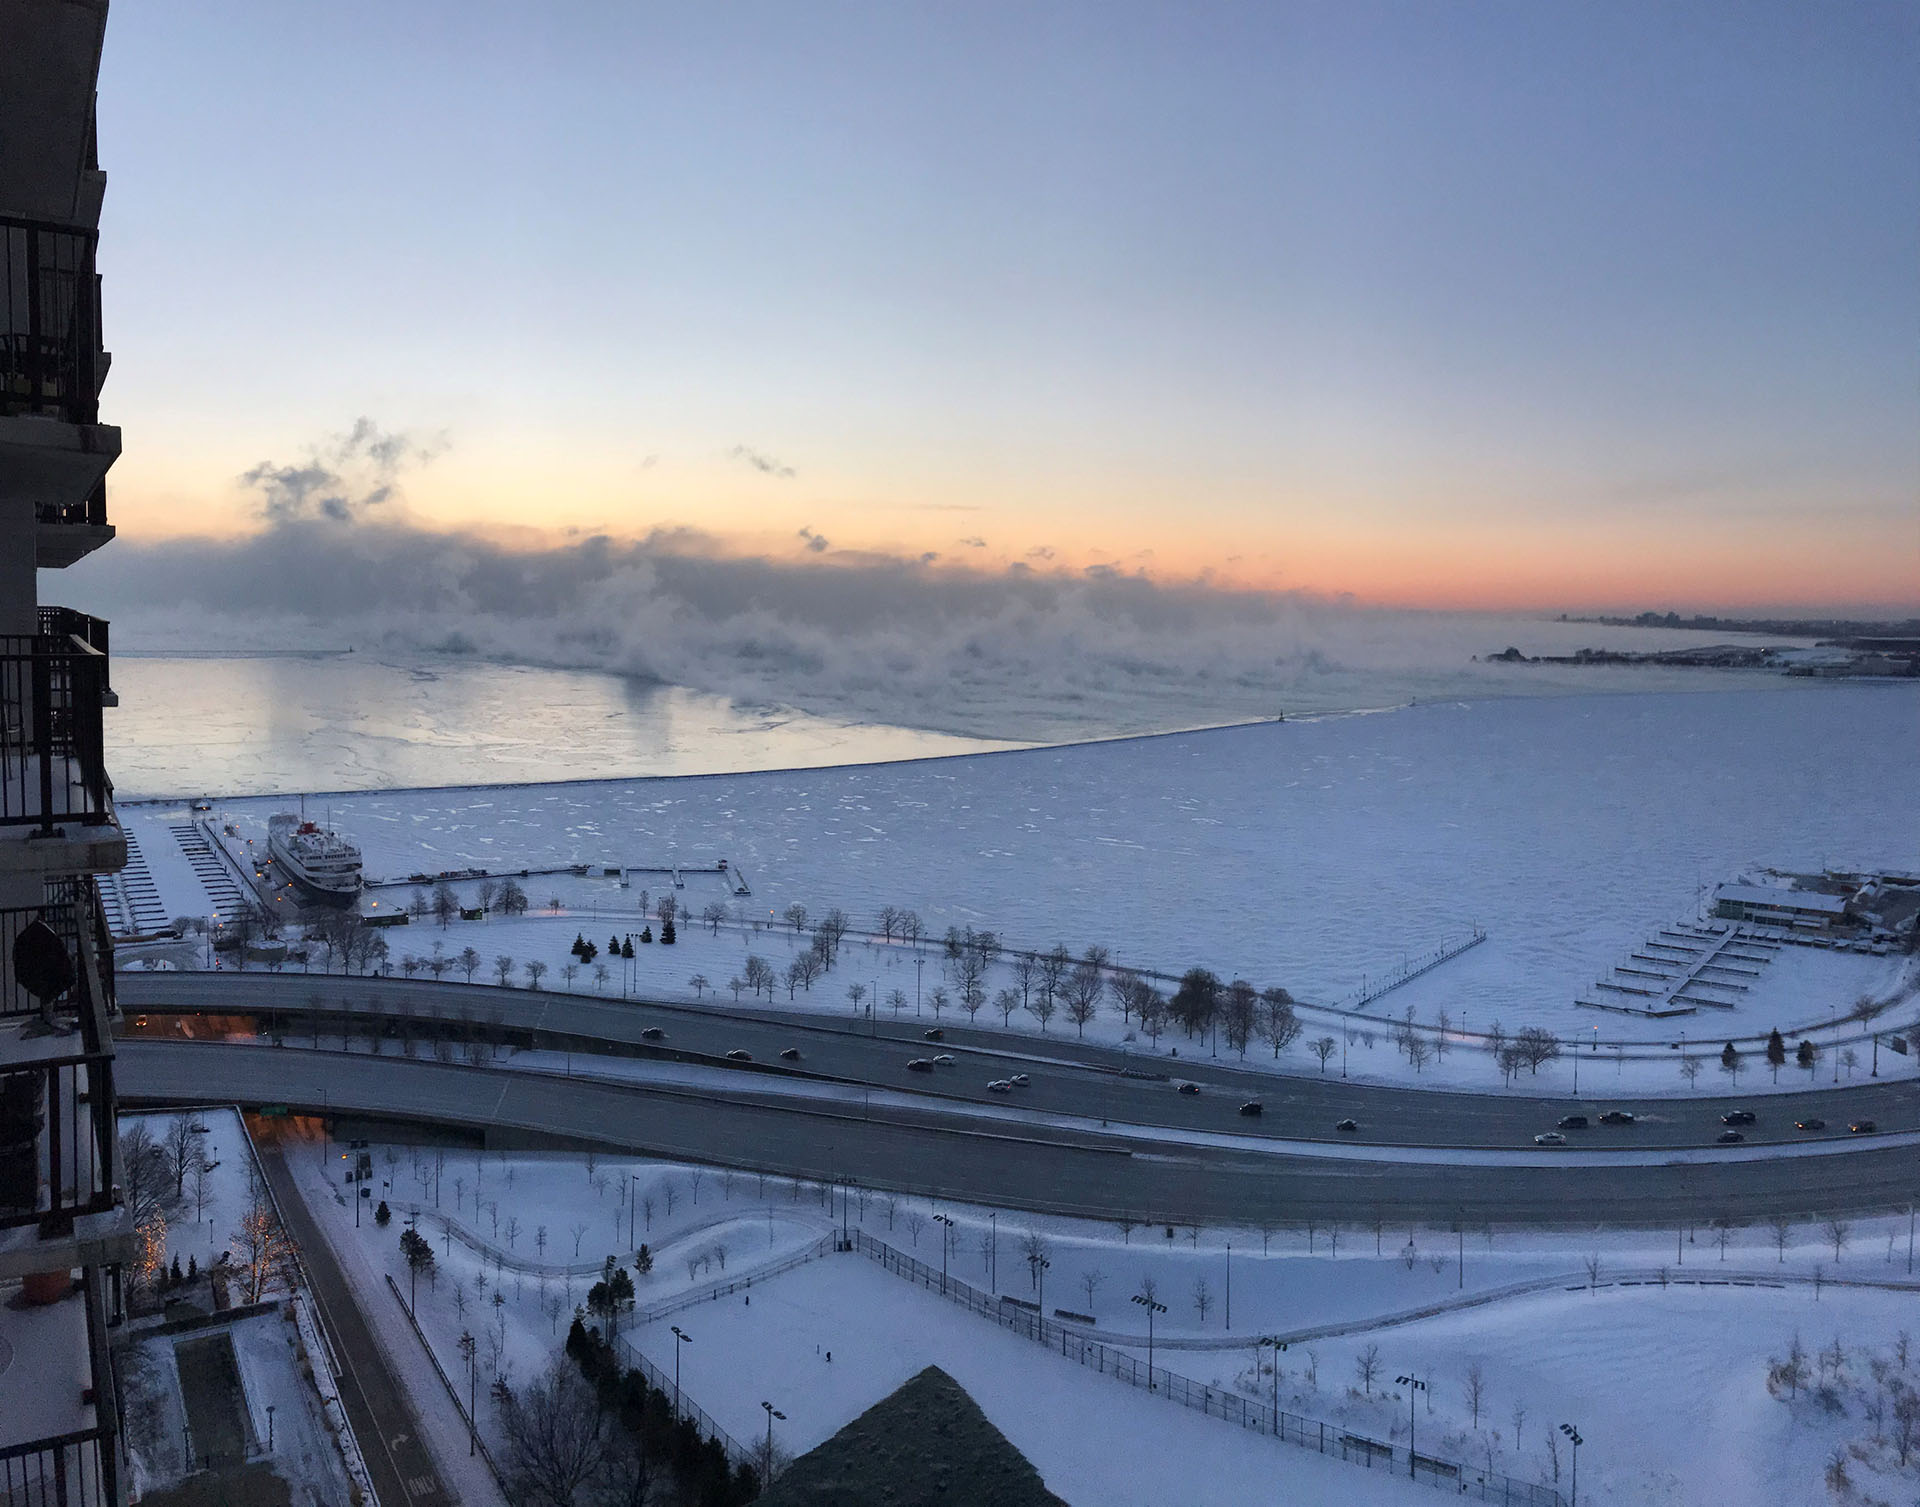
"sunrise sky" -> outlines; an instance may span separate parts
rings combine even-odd
[[[684,525],[727,548],[833,559],[850,550],[1060,570],[1094,564],[1431,606],[1693,609],[1920,606],[1920,7],[1910,4],[1471,3],[609,5],[253,2],[116,7],[101,78],[100,152],[110,183],[101,257],[114,368],[104,415],[126,431],[112,502],[124,539],[260,527],[261,493],[239,479],[262,462],[290,467],[364,416],[422,446],[383,508],[429,524],[639,533]]]

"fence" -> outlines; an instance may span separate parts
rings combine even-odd
[[[0,216],[0,413],[40,415],[84,425],[97,422],[101,343],[99,282],[95,270],[96,232],[86,227]]]
[[[828,1235],[782,1260],[729,1281],[702,1288],[636,1311],[636,1317],[642,1322],[651,1322],[706,1302],[751,1289],[754,1284],[819,1258],[834,1249],[838,1236]]]
[[[1090,1339],[1048,1319],[1030,1307],[1000,1301],[862,1232],[853,1232],[852,1244],[884,1267],[1086,1367],[1137,1388],[1143,1387],[1176,1403],[1239,1426],[1370,1469],[1395,1470],[1475,1501],[1500,1503],[1510,1507],[1565,1507],[1558,1490],[1357,1435],[1343,1426],[1292,1414],[1229,1389],[1198,1383],[1163,1368],[1146,1366],[1131,1354]]]
[[[61,822],[100,824],[112,820],[102,741],[102,709],[105,703],[105,657],[70,634],[57,636],[13,635],[0,638],[0,712],[4,712],[4,726],[0,726],[0,825],[35,825],[41,834],[50,836]]]
[[[688,1401],[673,1378],[665,1375],[623,1336],[617,1341],[630,1366],[640,1372],[654,1389],[674,1399],[676,1416],[691,1422],[701,1437],[718,1443],[733,1466],[747,1465],[757,1469],[760,1463],[758,1452],[744,1448],[703,1410]]]
[[[389,1289],[421,1344],[461,1418],[468,1426],[472,1443],[498,1486],[505,1492],[506,1484],[486,1442],[479,1436],[476,1419],[471,1415],[406,1301],[402,1296],[392,1276],[388,1273],[386,1280]]]

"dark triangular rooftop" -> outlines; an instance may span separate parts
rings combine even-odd
[[[759,1500],[758,1507],[1067,1507],[1063,1500],[1048,1492],[1038,1472],[986,1417],[963,1388],[938,1367],[928,1367],[786,1469]]]

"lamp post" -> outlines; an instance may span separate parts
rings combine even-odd
[[[679,1415],[680,1391],[680,1352],[685,1343],[692,1343],[692,1337],[676,1326],[670,1326],[676,1342],[674,1351],[675,1363],[674,1401],[673,1415],[677,1423]]]
[[[787,1415],[773,1407],[770,1402],[763,1400],[760,1404],[767,1415],[767,1427],[762,1484],[765,1485],[765,1478],[771,1477],[773,1458],[773,1445],[772,1426],[775,1419],[786,1421]]]
[[[1143,1307],[1148,1312],[1149,1328],[1149,1392],[1155,1390],[1153,1375],[1154,1326],[1154,1315],[1168,1312],[1166,1305],[1160,1303],[1148,1294],[1138,1293],[1131,1296],[1132,1302]]]
[[[1280,1414],[1278,1407],[1278,1381],[1280,1369],[1278,1363],[1278,1355],[1289,1347],[1287,1343],[1274,1334],[1261,1337],[1257,1343],[1271,1345],[1275,1351],[1271,1370],[1272,1382],[1272,1397],[1273,1429],[1277,1438],[1281,1433]]]
[[[634,1218],[637,1201],[637,1173],[631,1173],[630,1178],[629,1201],[629,1227],[630,1251],[635,1250],[635,1233]]]
[[[950,1217],[940,1213],[932,1215],[934,1221],[942,1227],[942,1294],[946,1295],[948,1288],[948,1270],[949,1252],[954,1222]]]
[[[1038,1303],[1041,1317],[1040,1322],[1044,1327],[1044,1272],[1051,1267],[1051,1260],[1043,1256],[1037,1259],[1034,1264],[1036,1276]]]
[[[989,1252],[990,1276],[990,1290],[997,1296],[997,1211],[990,1211],[990,1248]],[[1912,1268],[1911,1209],[1910,1212],[1910,1248],[1909,1273]]]
[[[274,1447],[274,1415],[277,1404],[268,1404],[266,1409],[269,1420],[269,1429],[268,1452],[272,1454]]]
[[[1229,1332],[1231,1328],[1231,1242],[1227,1241],[1225,1247],[1225,1288],[1224,1311],[1224,1326]]]
[[[1396,1377],[1396,1384],[1406,1386],[1408,1390],[1409,1406],[1409,1431],[1410,1477],[1415,1475],[1415,1464],[1416,1458],[1414,1440],[1415,1416],[1415,1398],[1417,1393],[1427,1389],[1425,1382],[1409,1374]]]
[[[917,954],[915,959],[916,967],[916,993],[915,997],[916,1017],[921,1015],[921,972],[924,966],[924,956]]]
[[[1577,1428],[1571,1424],[1563,1423],[1559,1425],[1561,1432],[1570,1440],[1572,1447],[1572,1474],[1570,1500],[1570,1507],[1578,1507],[1577,1465],[1578,1459],[1578,1450],[1584,1441]]]

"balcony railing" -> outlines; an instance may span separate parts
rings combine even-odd
[[[107,1354],[105,1296],[100,1286],[104,1275],[96,1268],[88,1270],[84,1292],[76,1295],[85,1305],[94,1419],[92,1426],[57,1436],[0,1445],[0,1503],[10,1507],[118,1507],[124,1499],[120,1483],[121,1465],[112,1370]]]
[[[17,1025],[22,1017],[38,1016],[53,1028],[36,1034],[14,1031],[0,1044],[0,1229],[34,1224],[46,1238],[69,1234],[75,1217],[107,1212],[114,1207],[116,1112],[108,1021],[113,1011],[111,946],[92,877],[49,881],[45,905],[0,911],[0,939],[10,960],[19,933],[38,920],[50,926],[66,949],[74,971],[70,989],[53,1001],[37,1001],[20,987],[9,967],[0,997],[0,1025]]]
[[[49,837],[61,822],[98,825],[111,821],[110,783],[105,772],[101,712],[107,700],[106,657],[71,636],[0,636],[0,826],[32,825]]]
[[[76,503],[40,502],[36,504],[36,522],[43,524],[105,526],[108,520],[106,485],[102,479],[83,501]]]
[[[97,653],[102,659],[102,686],[110,692],[110,641],[108,621],[60,606],[42,606],[38,609],[40,637],[58,641],[78,641],[66,645]]]
[[[101,353],[99,280],[95,271],[96,232],[85,228],[0,216],[0,415],[41,415],[83,425],[97,422]]]

